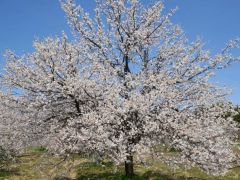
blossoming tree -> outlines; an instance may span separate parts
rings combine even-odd
[[[232,150],[232,145],[236,136],[237,127],[230,117],[227,121],[224,117],[225,113],[232,110],[231,106],[227,104],[225,99],[227,92],[209,81],[215,70],[225,68],[232,62],[240,59],[231,55],[231,49],[238,46],[238,40],[231,41],[217,55],[212,55],[203,48],[203,43],[199,40],[189,43],[180,27],[171,23],[170,18],[175,10],[165,15],[162,14],[164,4],[160,1],[156,1],[152,6],[146,7],[137,0],[96,0],[95,16],[93,19],[71,0],[66,0],[61,3],[73,32],[75,40],[70,42],[64,33],[61,38],[48,38],[42,41],[35,41],[34,45],[36,52],[19,57],[9,50],[6,54],[7,64],[2,80],[6,86],[14,89],[19,94],[15,98],[22,103],[24,108],[35,114],[39,123],[43,126],[51,138],[51,148],[63,153],[85,151],[90,151],[101,154],[105,154],[117,163],[125,162],[125,171],[127,176],[133,175],[133,157],[142,158],[152,151],[154,145],[161,144],[178,149],[182,154],[181,158],[176,159],[158,154],[162,159],[170,164],[178,163],[178,161],[196,165],[213,174],[223,173],[238,163],[238,158]]]
[[[47,133],[41,130],[42,126],[36,121],[34,117],[34,113],[31,112],[24,108],[23,104],[17,101],[19,100],[13,96],[4,94],[0,91],[0,138],[1,136],[0,143],[0,148],[10,154],[16,154],[20,152],[24,148],[28,146],[38,146],[45,145],[44,141],[50,136],[45,134]]]

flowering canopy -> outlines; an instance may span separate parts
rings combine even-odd
[[[170,163],[185,162],[199,166],[210,173],[216,174],[223,173],[237,163],[238,159],[231,149],[231,145],[236,137],[236,125],[231,118],[225,120],[224,115],[232,109],[225,99],[227,92],[209,81],[215,69],[221,69],[227,67],[230,63],[240,59],[231,54],[231,49],[238,46],[238,40],[231,41],[221,52],[213,56],[207,51],[203,49],[203,43],[199,40],[189,43],[180,27],[171,23],[170,18],[175,10],[163,16],[163,4],[160,0],[150,7],[145,7],[137,0],[96,0],[95,18],[93,19],[71,0],[66,0],[61,2],[75,37],[74,41],[69,41],[65,34],[59,38],[48,38],[42,41],[34,41],[35,52],[19,57],[9,50],[6,54],[7,64],[2,80],[6,87],[14,88],[14,91],[19,93],[15,97],[19,103],[36,117],[39,124],[44,127],[39,133],[45,131],[51,138],[51,147],[62,152],[77,152],[86,150],[108,155],[116,162],[126,161],[127,157],[134,155],[140,158],[150,152],[152,147],[157,144],[163,144],[180,150],[182,156],[178,160],[163,155],[162,159]]]

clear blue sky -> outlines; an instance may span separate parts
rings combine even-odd
[[[7,49],[11,49],[20,55],[24,53],[33,51],[32,42],[35,38],[42,38],[50,36],[60,35],[62,31],[65,31],[68,35],[70,32],[65,16],[61,8],[58,0],[0,0],[0,44],[1,62],[3,62],[2,54]],[[240,1],[238,0],[165,0],[166,10],[178,6],[179,9],[173,18],[172,21],[181,25],[185,31],[190,40],[194,40],[198,35],[202,38],[206,44],[206,47],[212,52],[216,52],[223,47],[228,40],[236,37],[240,37]],[[239,63],[226,70],[217,73],[217,74],[213,80],[234,90],[230,99],[235,103],[240,104],[240,63]],[[94,0],[77,0],[86,10],[91,12],[94,7]],[[141,0],[145,3],[147,3],[151,0]],[[240,55],[240,49],[235,53]]]

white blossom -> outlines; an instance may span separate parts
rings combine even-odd
[[[210,173],[215,174],[224,173],[238,163],[239,159],[232,150],[232,145],[236,137],[237,126],[231,119],[225,120],[224,115],[233,109],[226,101],[227,92],[209,81],[213,74],[214,70],[227,67],[230,63],[240,59],[231,54],[231,49],[238,46],[238,40],[230,42],[221,52],[213,56],[203,47],[203,43],[197,39],[194,43],[189,43],[180,27],[171,23],[170,18],[174,13],[175,9],[166,15],[162,15],[163,5],[162,1],[157,1],[153,6],[145,7],[137,0],[98,0],[94,20],[71,0],[61,2],[75,37],[74,41],[69,41],[65,34],[61,37],[34,41],[35,52],[19,57],[10,51],[6,53],[7,65],[2,77],[2,82],[6,88],[14,88],[19,94],[14,97],[22,106],[30,111],[30,115],[34,114],[37,122],[47,135],[49,147],[63,153],[87,151],[88,152],[96,152],[102,155],[106,154],[118,163],[128,161],[127,157],[134,155],[140,158],[151,152],[151,148],[157,144],[161,144],[178,149],[182,155],[179,159],[158,154],[164,160],[169,163],[186,162],[200,167]],[[6,98],[12,92],[5,91]]]

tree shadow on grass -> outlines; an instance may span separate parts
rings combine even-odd
[[[96,174],[92,173],[94,174],[82,175],[77,178],[77,180],[100,180],[98,179],[103,180],[145,180],[145,178],[141,176],[136,176],[138,175],[131,177],[125,177],[125,176],[121,174],[109,173],[98,173]]]
[[[125,177],[124,174],[123,168],[120,167],[114,174],[114,167],[112,163],[110,162],[100,163],[88,162],[87,162],[80,165],[78,171],[77,180],[146,180],[150,179],[159,180],[200,180],[199,178],[191,177],[178,176],[171,174],[165,174],[158,171],[149,171],[145,172],[142,176],[137,175],[133,177]]]
[[[16,176],[20,175],[19,171],[16,169],[0,169],[0,178],[6,178],[12,176]]]
[[[114,166],[112,162],[103,162],[99,163],[93,162],[88,162],[84,163],[79,166],[78,171],[77,180],[106,180],[144,180],[144,178],[139,176],[130,177],[128,178],[123,176],[123,169],[120,167],[114,174]]]
[[[150,179],[159,180],[185,180],[188,178],[180,177],[174,177],[167,175],[159,173],[153,173],[148,172],[141,176],[138,176],[138,175],[131,177],[126,177],[122,174],[118,174],[104,173],[94,173],[86,175],[82,175],[77,178],[77,180],[99,180],[97,179],[106,180],[146,180]]]
[[[162,172],[155,172],[149,171],[140,176],[137,175],[133,177],[126,177],[122,174],[124,173],[115,173],[101,172],[97,172],[89,173],[86,175],[79,175],[77,178],[77,180],[146,180],[150,179],[159,180],[203,180],[200,178],[193,177],[177,176],[171,175],[160,173]]]

